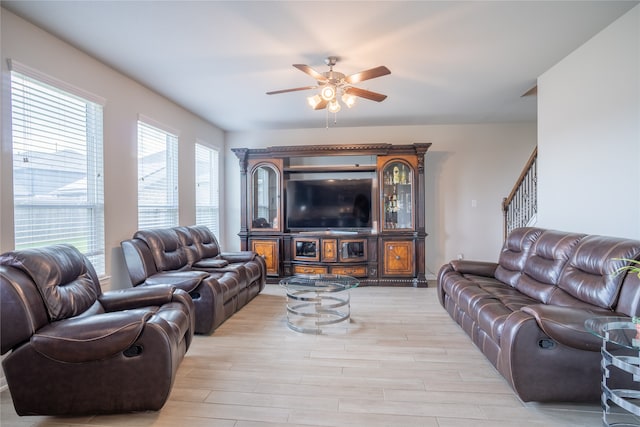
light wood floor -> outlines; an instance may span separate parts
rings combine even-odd
[[[278,285],[268,285],[262,293],[225,323],[211,336],[197,336],[179,369],[171,396],[161,411],[120,415],[72,418],[38,417],[18,417],[13,410],[8,391],[0,392],[1,426],[180,426],[201,427],[346,426],[380,427],[419,426],[423,427],[570,426],[601,426],[600,404],[538,404],[521,402],[502,378],[440,306],[434,288],[363,287],[352,290],[352,321],[325,335],[306,335],[291,331],[285,326],[284,293]]]

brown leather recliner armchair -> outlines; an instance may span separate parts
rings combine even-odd
[[[9,252],[0,255],[0,299],[1,305],[0,354],[7,354],[2,364],[16,412],[20,415],[69,415],[111,413],[160,409],[168,397],[179,365],[191,342],[194,331],[194,316],[193,303],[187,293],[172,286],[161,286],[128,289],[103,293],[94,269],[87,258],[71,245],[55,245],[48,247]]]

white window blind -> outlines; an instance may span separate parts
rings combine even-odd
[[[138,120],[138,229],[174,227],[178,225],[178,137],[175,135]]]
[[[103,169],[103,109],[101,105],[52,85],[50,77],[46,83],[35,76],[23,72],[11,71],[11,106],[15,248],[20,249],[70,242],[88,257],[99,275],[105,274]]]
[[[196,147],[196,223],[199,225],[205,225],[217,236],[219,236],[219,197],[218,174],[219,169],[218,156],[218,151],[201,144],[197,143]]]

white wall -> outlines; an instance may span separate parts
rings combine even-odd
[[[236,234],[240,229],[240,210],[239,161],[229,149],[238,147],[257,148],[280,145],[379,143],[403,144],[432,142],[425,159],[426,201],[426,261],[427,276],[432,277],[443,263],[462,253],[466,259],[496,261],[502,242],[502,200],[510,191],[536,144],[536,123],[518,124],[417,126],[317,129],[250,132],[228,132],[227,137],[226,168],[227,197],[225,203],[227,215],[226,225],[228,232],[224,245],[230,250],[239,249],[239,240]],[[324,120],[321,112],[318,120]]]
[[[106,99],[104,114],[105,218],[106,272],[112,275],[111,287],[116,288],[129,286],[119,247],[120,241],[131,237],[137,228],[137,121],[140,114],[179,131],[179,188],[180,206],[179,219],[181,224],[187,225],[195,222],[195,180],[194,171],[196,138],[223,151],[224,143],[224,132],[198,117],[94,59],[2,8],[1,36],[2,44],[2,154],[1,161],[0,253],[13,249],[13,217],[11,171],[10,123],[9,110],[10,94],[8,90],[9,78],[7,59],[11,59],[60,80]]]
[[[542,75],[538,80],[539,210],[538,225],[562,230],[636,238],[640,238],[640,6],[637,6]]]

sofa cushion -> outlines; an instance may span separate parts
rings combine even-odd
[[[527,227],[514,230],[508,235],[499,256],[498,266],[496,269],[495,276],[498,280],[515,287],[519,279],[530,251],[537,238],[542,234],[543,230],[538,228]]]
[[[183,269],[188,267],[188,261],[186,249],[182,244],[175,229],[164,228],[160,229],[156,229],[140,230],[135,233],[134,237],[143,240],[147,245],[151,252],[158,271],[178,270]]]
[[[568,263],[562,272],[558,285],[564,292],[581,301],[606,309],[614,309],[625,274],[615,274],[615,272],[628,263],[624,259],[640,259],[640,241],[604,236],[590,235],[581,240]]]
[[[189,228],[190,227],[182,226],[180,227],[175,227],[172,229],[176,232],[181,244],[184,248],[187,259],[188,264],[191,265],[197,264],[202,258],[197,248],[192,234]]]
[[[201,258],[216,258],[220,253],[220,246],[214,234],[205,226],[190,226],[188,228],[191,233],[195,245]]]
[[[101,293],[100,286],[94,271],[84,261],[83,255],[73,246],[66,244],[61,244],[46,248],[36,248],[4,253],[0,260],[3,265],[14,267],[26,273],[36,285],[45,304],[51,322],[75,316],[84,312],[94,304]]]
[[[585,235],[560,232],[553,230],[545,230],[538,238],[532,248],[523,268],[523,273],[519,278],[515,287],[524,294],[541,302],[547,303],[554,291],[563,268],[569,259],[574,249]]]

